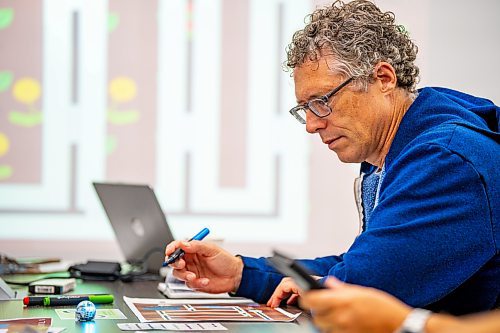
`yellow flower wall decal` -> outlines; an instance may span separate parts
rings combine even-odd
[[[131,79],[127,77],[116,77],[110,82],[109,87],[109,93],[113,101],[118,102],[126,102],[131,100],[135,98],[137,92],[136,83]]]
[[[0,132],[0,157],[4,156],[8,151],[10,146],[10,142],[8,138],[4,133]]]
[[[17,80],[13,88],[13,95],[16,100],[25,104],[33,104],[40,97],[41,93],[41,87],[37,80],[30,78],[22,78]]]

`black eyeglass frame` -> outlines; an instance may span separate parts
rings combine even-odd
[[[335,88],[326,94],[317,98],[312,99],[305,103],[296,106],[292,108],[289,112],[302,124],[306,124],[305,118],[300,115],[299,112],[300,110],[304,110],[304,114],[307,110],[311,110],[317,117],[322,118],[326,117],[332,113],[332,110],[328,103],[329,99],[337,93],[344,87],[350,83],[355,77],[350,77]],[[329,111],[325,114],[320,114],[315,108],[313,103],[322,102]]]

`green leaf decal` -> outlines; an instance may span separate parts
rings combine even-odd
[[[119,23],[119,15],[115,13],[109,13],[108,18],[108,31],[110,32],[114,31],[117,27]]]
[[[12,176],[13,171],[12,167],[8,166],[9,165],[0,165],[0,181],[8,178]]]
[[[0,72],[0,92],[2,92],[8,89],[12,83],[13,77],[13,76],[12,72],[7,71],[4,71]]]
[[[140,113],[136,110],[120,111],[110,111],[112,110],[108,111],[108,120],[111,124],[118,125],[126,125],[130,124],[135,123],[138,121]]]
[[[33,112],[27,113],[23,112],[11,111],[9,115],[9,118],[10,122],[16,125],[24,127],[32,127],[38,125],[42,122],[42,113],[38,111],[37,112]]]
[[[14,10],[11,8],[0,8],[0,30],[6,28],[12,23],[14,16]]]
[[[107,137],[106,144],[106,153],[109,155],[115,151],[117,147],[117,138],[114,136],[110,135]]]

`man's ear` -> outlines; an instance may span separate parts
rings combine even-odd
[[[394,69],[392,65],[386,62],[379,62],[375,67],[373,73],[373,77],[374,81],[378,84],[380,88],[383,93],[389,92],[395,89],[397,85],[397,77]]]

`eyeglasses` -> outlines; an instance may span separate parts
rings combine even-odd
[[[306,124],[306,113],[308,109],[312,111],[317,117],[322,118],[328,116],[332,111],[331,107],[328,104],[329,99],[333,96],[344,87],[351,82],[355,78],[351,77],[345,81],[335,88],[328,93],[320,97],[311,100],[303,104],[298,105],[293,108],[289,111],[301,124]]]

